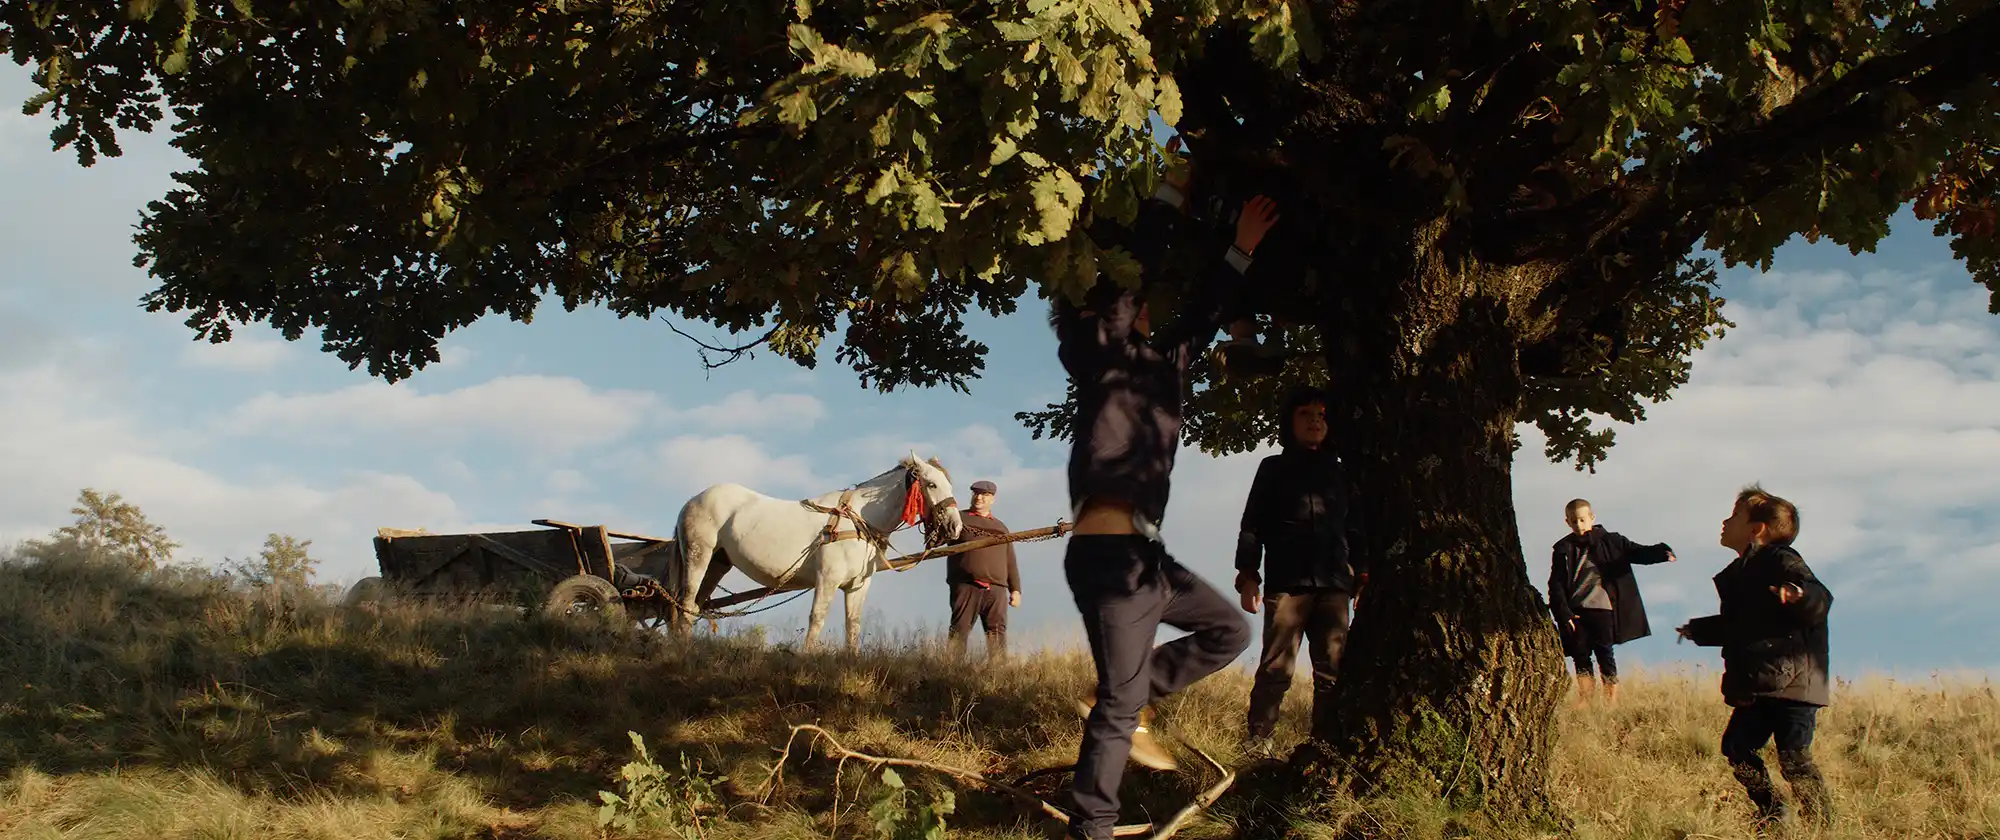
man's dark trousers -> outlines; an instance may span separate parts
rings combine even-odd
[[[1250,699],[1247,727],[1250,738],[1267,738],[1274,732],[1302,639],[1307,643],[1313,674],[1315,716],[1330,708],[1330,694],[1349,627],[1351,593],[1331,588],[1309,588],[1296,591],[1267,591],[1265,595],[1263,647]]]
[[[952,655],[956,657],[962,654],[975,620],[984,626],[988,656],[997,658],[1005,655],[1006,646],[1007,616],[1011,592],[1003,587],[990,585],[982,586],[976,583],[951,584],[951,622],[948,645]]]
[[[1810,750],[1816,727],[1817,706],[1775,698],[1757,698],[1748,705],[1735,708],[1722,736],[1721,751],[1763,819],[1775,819],[1783,814],[1769,773],[1759,754],[1765,744],[1775,739],[1780,771],[1793,788],[1805,817],[1823,824],[1830,818],[1830,804],[1821,773],[1812,759]]]
[[[1225,667],[1248,646],[1250,634],[1246,619],[1221,593],[1173,559],[1160,544],[1136,535],[1074,535],[1069,538],[1065,559],[1065,575],[1083,620],[1098,677],[1096,704],[1087,720],[1071,791],[1077,813],[1070,836],[1095,840],[1110,837],[1119,811],[1118,789],[1130,754],[1132,735],[1142,708]],[[1191,634],[1154,648],[1155,633],[1162,622]]]

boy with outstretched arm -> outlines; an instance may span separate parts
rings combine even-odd
[[[1792,546],[1800,528],[1797,507],[1753,484],[1739,493],[1729,518],[1722,522],[1719,542],[1738,556],[1713,578],[1720,601],[1719,614],[1691,620],[1677,632],[1698,645],[1720,647],[1725,669],[1720,686],[1726,703],[1735,708],[1721,738],[1721,750],[1757,810],[1759,831],[1786,816],[1765,765],[1758,755],[1766,743],[1775,739],[1779,766],[1806,817],[1823,825],[1830,820],[1830,803],[1823,779],[1810,754],[1818,710],[1829,703],[1829,647],[1826,621],[1834,597]]]
[[[1233,315],[1238,286],[1254,251],[1276,217],[1274,204],[1260,196],[1247,204],[1238,219],[1233,247],[1198,268],[1206,274],[1181,296],[1190,302],[1175,322],[1156,332],[1142,297],[1101,279],[1081,310],[1058,297],[1051,310],[1062,362],[1078,392],[1068,483],[1076,524],[1064,557],[1065,576],[1082,617],[1098,680],[1093,698],[1082,703],[1087,720],[1071,787],[1074,815],[1068,834],[1086,840],[1110,839],[1119,810],[1118,791],[1128,758],[1157,769],[1174,769],[1174,760],[1151,736],[1151,706],[1225,666],[1248,647],[1249,625],[1220,592],[1167,554],[1158,531],[1168,503],[1170,476],[1177,450],[1189,363]],[[1170,180],[1146,206],[1130,234],[1148,283],[1158,277],[1164,236],[1172,236],[1187,202],[1185,179]],[[1155,648],[1154,636],[1163,623],[1191,633]]]
[[[1668,544],[1640,545],[1597,524],[1589,501],[1575,498],[1566,505],[1565,521],[1572,532],[1554,544],[1548,593],[1550,605],[1565,652],[1571,657],[1576,669],[1579,705],[1588,701],[1593,689],[1593,655],[1596,661],[1596,679],[1601,680],[1607,701],[1618,702],[1618,673],[1613,646],[1650,635],[1650,628],[1632,566],[1672,562],[1676,558]]]

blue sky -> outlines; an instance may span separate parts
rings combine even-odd
[[[973,325],[993,351],[974,393],[865,391],[830,357],[814,372],[765,356],[704,373],[691,344],[659,324],[546,306],[532,326],[490,320],[447,338],[444,363],[392,387],[257,325],[224,347],[197,344],[175,316],[145,314],[136,301],[153,284],[131,261],[137,215],[187,163],[158,136],[126,139],[127,154],[86,169],[47,148],[48,123],[7,106],[0,119],[0,431],[0,545],[44,534],[62,523],[79,487],[121,491],[185,544],[181,557],[211,562],[252,553],[273,530],[312,539],[325,579],[348,582],[375,572],[369,538],[379,525],[439,531],[525,529],[545,517],[667,535],[680,504],[707,484],[733,480],[782,497],[834,490],[884,470],[906,451],[942,458],[962,484],[985,477],[1001,487],[997,513],[1016,529],[1048,525],[1066,513],[1062,444],[1031,440],[1011,414],[1055,400],[1064,385],[1050,333],[1036,310]],[[1620,648],[1626,662],[1717,664],[1712,652],[1672,644],[1672,627],[1715,606],[1709,577],[1729,559],[1714,538],[1736,489],[1753,479],[1800,504],[1804,526],[1798,546],[1839,598],[1831,621],[1836,670],[1849,677],[1888,670],[1904,676],[2000,664],[2000,625],[1986,617],[2000,586],[2000,320],[1986,314],[1986,296],[1924,224],[1904,216],[1874,255],[1796,243],[1781,251],[1774,272],[1726,271],[1727,313],[1739,327],[1697,356],[1692,382],[1638,427],[1620,427],[1620,444],[1595,476],[1541,460],[1539,437],[1526,428],[1515,482],[1530,579],[1541,585],[1567,498],[1591,498],[1604,525],[1643,542],[1670,541],[1681,561],[1640,572],[1656,636]],[[1173,553],[1225,587],[1236,519],[1260,453],[1216,459],[1185,451],[1165,532]],[[1071,644],[1080,634],[1060,571],[1060,541],[1022,547],[1027,602],[1012,618],[1021,643]],[[867,608],[869,633],[937,632],[946,617],[942,566],[878,577]],[[759,616],[775,640],[799,635],[804,601]],[[0,102],[19,103],[30,90],[24,70],[0,70]]]

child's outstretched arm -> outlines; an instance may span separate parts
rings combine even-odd
[[[1641,545],[1613,531],[1609,536],[1617,546],[1622,562],[1634,565],[1649,565],[1675,561],[1677,559],[1668,544]]]
[[[1689,620],[1687,624],[1677,630],[1679,635],[1699,646],[1710,647],[1718,647],[1728,644],[1735,636],[1734,625],[1721,615],[1714,615]]]
[[[1803,627],[1814,625],[1825,620],[1829,612],[1833,599],[1831,592],[1814,574],[1801,557],[1787,550],[1781,557],[1780,577],[1783,582],[1771,588],[1779,603],[1780,615],[1797,626]]]

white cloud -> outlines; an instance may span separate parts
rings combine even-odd
[[[266,434],[322,440],[391,433],[414,440],[460,440],[471,434],[490,434],[540,450],[563,451],[620,440],[654,417],[661,404],[649,391],[599,390],[573,378],[517,374],[450,391],[428,395],[407,382],[391,385],[375,382],[357,384],[336,391],[290,395],[264,394],[247,401],[233,412],[223,427],[238,434]]]
[[[295,357],[297,348],[291,343],[281,339],[260,337],[239,334],[229,342],[218,344],[202,341],[190,342],[183,351],[182,359],[192,366],[218,369],[242,373],[266,373],[274,370]]]
[[[592,485],[589,479],[580,472],[573,469],[559,469],[550,473],[547,479],[547,487],[552,493],[565,494],[580,492],[589,489]]]
[[[1836,588],[1836,635],[1843,617],[1927,614],[2000,596],[2000,524],[1990,512],[2000,508],[2000,444],[2000,321],[1985,313],[1984,293],[1972,290],[1960,270],[1924,273],[1775,272],[1743,281],[1746,291],[1726,313],[1742,326],[1697,357],[1691,382],[1637,427],[1619,427],[1619,444],[1593,477],[1539,459],[1540,436],[1527,431],[1516,471],[1516,494],[1532,580],[1547,578],[1547,546],[1562,534],[1561,505],[1572,496],[1590,497],[1604,525],[1639,540],[1671,542],[1681,562],[1640,572],[1657,635],[1681,620],[1715,608],[1711,577],[1730,557],[1715,541],[1738,488],[1754,480],[1801,506],[1800,552]]]
[[[0,375],[0,403],[10,407],[0,415],[0,462],[7,465],[7,481],[0,483],[0,538],[8,542],[44,535],[70,519],[69,506],[84,486],[122,494],[184,544],[180,557],[213,561],[254,552],[268,532],[287,532],[312,540],[323,561],[322,576],[333,581],[374,573],[369,538],[376,527],[414,519],[445,526],[464,519],[451,499],[406,475],[352,470],[317,485],[281,478],[236,482],[182,460],[175,452],[186,435],[152,433],[133,410],[129,385],[118,376],[84,366],[47,364]]]
[[[677,410],[672,413],[673,419],[693,424],[706,429],[739,431],[757,429],[804,431],[825,417],[825,409],[821,401],[809,395],[797,394],[760,394],[747,390],[739,390],[724,397],[720,402]]]
[[[460,369],[466,366],[477,354],[471,349],[462,345],[448,344],[439,348],[439,361],[426,368],[427,371],[443,371]]]
[[[674,503],[676,507],[706,487],[719,483],[737,483],[767,494],[815,494],[837,489],[838,483],[817,478],[805,455],[772,455],[756,442],[742,435],[705,436],[687,435],[669,439],[656,446],[654,464],[648,466],[657,484],[682,494]]]

